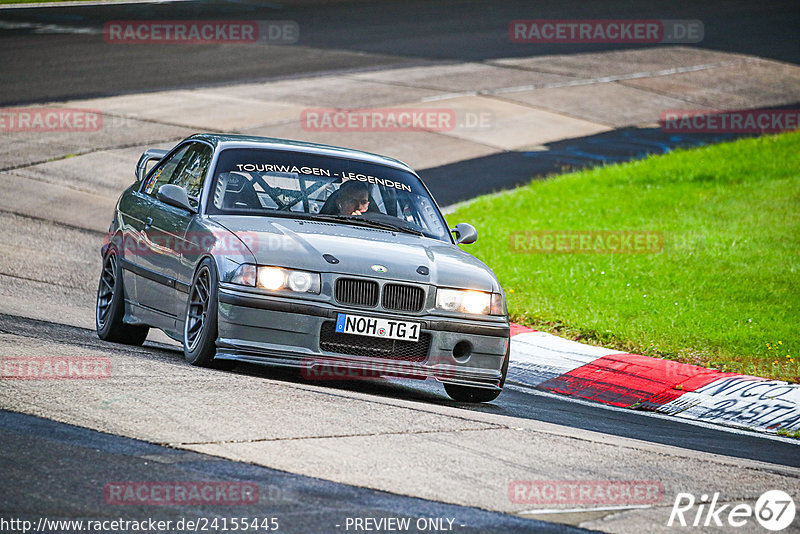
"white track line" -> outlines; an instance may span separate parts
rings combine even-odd
[[[652,508],[654,505],[629,505],[625,506],[614,506],[585,508],[561,509],[550,509],[534,510],[515,512],[515,514],[520,515],[558,514],[610,511],[619,511],[635,509],[643,509]]]
[[[131,4],[158,4],[178,2],[186,2],[194,0],[95,0],[91,1],[77,1],[55,2],[30,3],[12,4],[4,4],[0,5],[0,10],[5,9],[44,8],[73,7],[88,7],[107,6]]]

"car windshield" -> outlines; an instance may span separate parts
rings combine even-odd
[[[216,165],[207,208],[209,214],[276,216],[330,220],[351,224],[378,227],[425,236],[450,242],[446,224],[427,191],[415,175],[396,168],[355,160],[300,152],[262,149],[231,149],[221,151]]]

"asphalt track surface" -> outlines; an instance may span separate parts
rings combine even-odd
[[[0,79],[0,105],[16,105],[78,98],[314,75],[332,71],[368,69],[507,57],[608,50],[610,45],[543,45],[534,50],[507,41],[508,21],[519,18],[633,18],[698,19],[706,26],[703,47],[800,63],[800,9],[795,2],[672,2],[656,5],[616,1],[603,3],[555,2],[370,2],[316,1],[273,4],[235,1],[0,10]],[[235,515],[276,514],[295,532],[320,532],[320,525],[334,525],[347,516],[459,517],[468,532],[570,531],[561,527],[505,515],[366,489],[173,449],[0,410],[0,473],[0,517],[141,517],[154,516],[152,509],[107,507],[97,486],[113,472],[121,480],[178,480],[215,478],[256,481],[261,488],[279,488],[267,508],[235,509]],[[396,399],[545,422],[610,435],[791,467],[800,467],[797,445],[744,432],[734,432],[628,411],[611,409],[534,392],[511,384],[494,403],[477,407],[452,403],[437,384],[408,381],[380,381],[354,384],[327,384],[330,389],[351,390],[391,400]],[[108,20],[155,19],[242,19],[298,21],[302,33],[298,45],[259,47],[228,45],[203,46],[107,45],[99,33],[79,34],[68,29],[100,29]],[[632,135],[669,148],[719,140],[662,138],[655,132],[617,132],[562,142],[552,152],[561,159],[540,162],[542,175],[569,164],[576,166],[635,156],[635,143],[624,143]],[[91,330],[2,314],[0,333],[119,353],[134,350],[101,342]],[[425,171],[433,178],[453,176],[466,164],[472,174],[481,168],[520,168],[518,184],[530,177],[530,161],[524,153],[509,153]],[[133,352],[144,361],[167,358],[183,365],[181,352],[151,342]],[[241,365],[232,373],[298,383],[299,377],[270,369]],[[227,515],[216,510],[172,507],[161,516]],[[485,183],[454,198],[439,198],[444,205],[506,184]],[[47,25],[62,28],[56,34]]]
[[[766,0],[638,2],[615,0],[600,2],[511,0],[502,2],[480,1],[363,1],[307,0],[265,3],[241,0],[219,2],[189,2],[0,10],[0,105],[14,105],[175,88],[183,88],[319,74],[325,72],[432,64],[453,61],[485,61],[500,58],[590,52],[637,47],[624,44],[513,44],[508,37],[508,22],[517,19],[698,19],[704,24],[703,48],[754,55],[800,64],[800,5],[794,1]],[[284,46],[216,45],[128,45],[106,44],[101,31],[108,20],[288,20],[297,22],[301,33],[297,44]],[[70,29],[95,33],[70,33]]]
[[[627,410],[611,408],[588,402],[577,402],[555,395],[531,392],[527,387],[510,385],[495,402],[483,405],[458,404],[448,398],[438,383],[412,380],[377,380],[365,382],[330,382],[325,385],[330,388],[357,391],[387,398],[404,399],[423,403],[456,406],[460,409],[541,421],[618,436],[729,456],[800,468],[800,456],[796,443],[774,440],[753,432],[730,432],[711,425],[700,426],[680,420],[663,417],[655,419],[649,414]],[[143,348],[131,348],[98,340],[94,331],[61,324],[0,314],[0,333],[10,333],[35,340],[53,341],[76,347],[90,347],[117,353],[129,352],[144,360],[165,358],[182,362],[183,355],[180,349],[148,341]],[[294,372],[248,364],[239,364],[232,372],[295,383],[306,382]]]
[[[280,531],[296,533],[343,532],[348,518],[360,517],[381,518],[410,518],[412,526],[431,517],[453,519],[453,530],[464,533],[479,532],[511,533],[516,532],[577,533],[587,530],[471,508],[445,504],[340,484],[191,452],[177,450],[140,441],[106,434],[31,416],[0,410],[0,430],[3,436],[3,447],[0,453],[0,467],[4,475],[0,493],[0,517],[10,517],[38,524],[39,518],[100,521],[122,519],[141,521],[146,518],[177,523],[182,519],[192,521],[219,521],[240,518],[257,519],[260,526],[266,518],[276,518]],[[197,482],[221,481],[255,484],[258,490],[259,503],[221,506],[181,504],[155,507],[141,504],[107,505],[104,480],[123,481],[131,480]],[[32,480],[39,480],[39,492],[30,487]]]
[[[689,449],[795,467],[800,467],[800,455],[796,444],[767,438],[754,432],[731,433],[710,425],[700,426],[667,417],[655,419],[650,415],[628,410],[616,409],[586,402],[577,402],[555,395],[531,392],[529,388],[509,386],[495,402],[483,405],[460,404],[450,400],[440,385],[429,381],[408,380],[380,380],[365,382],[328,382],[328,388],[358,391],[390,399],[395,398],[434,404],[457,406],[462,409],[535,420],[617,436],[642,440]],[[183,353],[178,349],[147,341],[145,345],[146,354],[140,354],[141,350],[101,341],[96,336],[96,332],[71,326],[0,314],[0,333],[12,333],[33,339],[54,341],[77,347],[87,346],[117,352],[133,352],[146,360],[152,358],[167,358],[181,362]],[[293,372],[250,364],[239,364],[232,372],[298,383],[306,382]]]
[[[172,520],[205,518],[209,520],[236,517],[277,517],[283,532],[341,532],[347,518],[453,518],[459,532],[586,532],[572,527],[373,490],[153,444],[0,409],[0,472],[4,473],[0,489],[0,517],[38,522],[39,518],[79,520],[142,519]],[[634,412],[604,408],[549,395],[533,394],[511,384],[493,404],[477,406],[461,405],[449,400],[438,385],[410,380],[327,384],[331,391],[352,390],[382,398],[452,406],[465,410],[538,420],[586,430],[788,466],[800,466],[796,445],[746,433],[730,433],[666,418],[657,420]],[[112,481],[155,481],[246,482],[258,485],[259,503],[233,506],[177,504],[168,506],[111,505],[104,500],[103,486]],[[72,348],[90,347],[113,354],[132,353],[146,366],[149,361],[168,359],[184,365],[181,351],[150,341],[141,349],[100,342],[93,331],[54,323],[0,315],[0,333],[25,337],[37,342],[55,341]],[[294,373],[241,363],[232,373],[297,384],[305,382]]]

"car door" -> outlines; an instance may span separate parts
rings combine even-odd
[[[153,278],[151,257],[154,251],[146,236],[146,229],[149,225],[148,218],[155,199],[155,194],[159,186],[167,182],[187,147],[180,146],[156,165],[129,195],[123,195],[119,203],[120,224],[122,231],[122,266],[125,270],[125,294],[130,306],[129,312],[138,319],[149,324],[153,324],[152,312],[141,305],[142,295],[146,294],[154,282]]]
[[[196,213],[164,203],[156,197],[147,218],[146,237],[155,252],[149,257],[149,268],[159,275],[152,282],[142,297],[143,304],[161,315],[164,329],[173,330],[185,304],[188,287],[185,283],[178,283],[184,254],[188,252],[190,258],[197,236],[187,236],[187,232]],[[199,198],[210,164],[213,151],[211,146],[201,142],[187,143],[186,149],[176,154],[179,158],[169,177],[168,183],[182,187],[187,190],[191,203],[196,210],[199,206]]]
[[[163,243],[166,239],[156,235],[152,228],[152,218],[154,209],[161,204],[156,198],[158,189],[169,181],[176,172],[180,163],[190,148],[191,143],[184,143],[176,148],[173,152],[157,164],[145,180],[140,191],[140,204],[144,211],[142,228],[136,244],[136,250],[132,259],[136,264],[133,270],[136,276],[136,298],[138,306],[138,312],[148,324],[166,329],[170,319],[157,307],[153,305],[157,294],[169,286],[169,277],[160,270],[162,262],[158,257],[164,252]]]
[[[133,188],[121,196],[118,205],[118,224],[121,239],[117,239],[115,243],[120,256],[120,265],[124,270],[124,287],[125,299],[130,305],[138,303],[137,287],[138,275],[141,259],[140,249],[144,240],[143,235],[146,218],[151,206],[150,199],[137,188]],[[135,317],[140,315],[135,307],[131,311]]]

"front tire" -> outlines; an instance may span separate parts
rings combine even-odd
[[[183,346],[185,358],[189,363],[197,366],[230,369],[236,362],[222,361],[215,361],[218,317],[218,280],[216,267],[213,261],[208,258],[202,261],[194,276],[189,292],[184,322]]]
[[[149,327],[145,326],[125,324],[123,320],[124,316],[124,290],[122,272],[115,249],[110,249],[103,259],[103,266],[98,287],[96,303],[96,330],[99,338],[103,340],[137,346],[142,345],[148,335]]]
[[[504,385],[508,370],[510,355],[510,340],[501,371],[501,379],[499,385],[500,389],[495,390],[491,389],[463,386],[454,384],[444,383],[445,390],[450,397],[457,402],[474,403],[481,403],[490,402],[496,399],[500,394]]]

